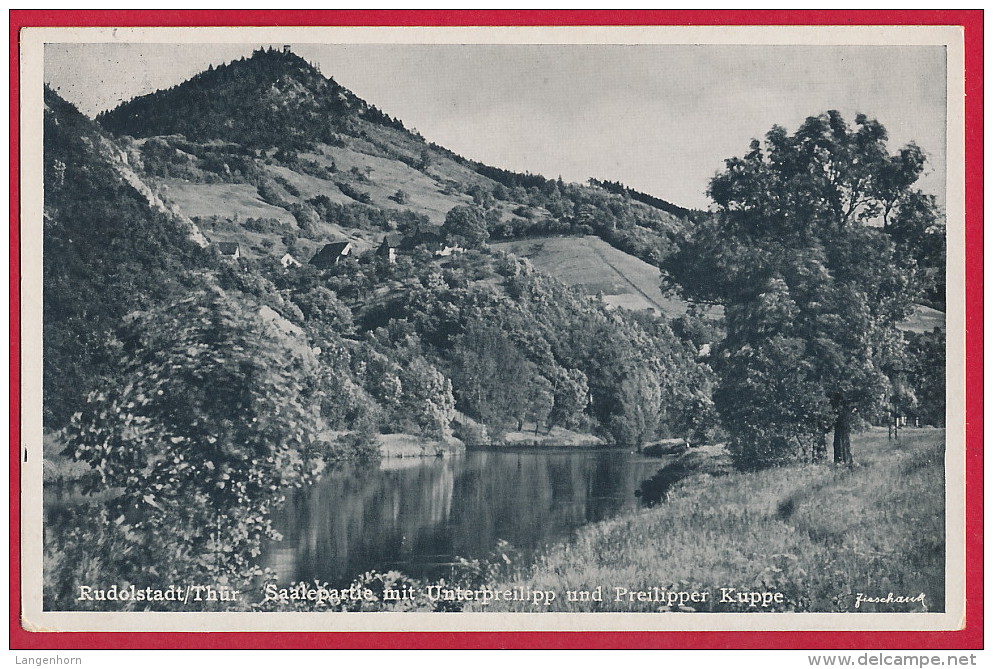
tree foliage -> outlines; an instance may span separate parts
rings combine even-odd
[[[461,205],[453,208],[447,213],[442,230],[449,243],[466,248],[477,248],[486,242],[489,237],[487,226],[483,211],[479,207]]]
[[[860,114],[851,128],[837,111],[808,118],[793,135],[776,126],[743,157],[727,159],[725,170],[713,178],[709,192],[716,205],[716,214],[696,228],[687,243],[665,263],[665,269],[688,298],[725,305],[727,337],[714,353],[720,381],[714,398],[732,438],[732,449],[741,467],[763,467],[799,457],[820,456],[827,431],[834,429],[836,461],[852,462],[848,434],[859,418],[873,416],[888,400],[891,389],[888,371],[903,342],[894,325],[909,314],[921,283],[913,255],[900,250],[900,237],[908,219],[934,222],[934,203],[911,188],[923,169],[923,154],[912,144],[896,154],[888,153],[883,125]]]
[[[906,384],[906,394],[913,398],[913,405],[906,407],[905,414],[916,414],[924,424],[943,426],[945,422],[946,401],[945,397],[946,381],[946,337],[943,331],[937,329],[930,332],[907,334],[906,362],[902,379]]]
[[[134,317],[122,333],[122,355],[111,384],[90,394],[66,432],[66,455],[90,465],[92,472],[82,492],[114,492],[110,499],[94,510],[99,519],[81,539],[99,545],[123,544],[127,549],[100,556],[98,582],[142,584],[160,578],[164,583],[188,573],[211,574],[220,579],[251,579],[263,539],[273,536],[268,513],[286,488],[312,479],[322,469],[317,440],[322,430],[317,364],[308,347],[223,292],[214,289]],[[61,546],[61,553],[78,551],[70,535]],[[61,584],[79,582],[72,574],[62,574]]]
[[[390,349],[411,337],[411,328],[426,356],[451,378],[458,409],[497,431],[533,422],[540,427],[560,426],[595,430],[614,443],[632,445],[667,434],[702,434],[713,427],[710,371],[697,360],[694,347],[678,338],[661,319],[608,310],[604,305],[534,270],[527,262],[499,254],[492,260],[499,275],[487,270],[483,256],[473,258],[471,252],[459,258],[465,266],[443,272],[421,268],[420,285],[369,315]]]
[[[316,361],[307,347],[221,292],[209,291],[133,318],[123,334],[123,354],[114,384],[91,393],[82,411],[74,415],[68,448],[73,457],[91,465],[103,484],[122,487],[122,502],[142,507],[140,523],[154,523],[158,512],[186,514],[194,524],[206,520],[196,515],[269,497],[275,489],[298,483],[310,474],[304,457],[323,426],[317,409]]]
[[[113,332],[124,314],[174,299],[198,280],[189,270],[202,269],[208,256],[187,238],[187,233],[172,217],[152,209],[146,199],[123,178],[114,165],[113,148],[97,126],[49,89],[45,89],[45,195],[43,281],[44,299],[44,408],[47,427],[56,429],[64,426],[81,396],[93,387],[94,381],[107,372],[115,354]]]
[[[464,331],[456,340],[452,353],[453,380],[459,400],[464,410],[484,423],[495,428],[506,427],[509,422],[523,420],[527,405],[527,396],[522,390],[531,384],[535,368],[518,350],[511,340],[497,327],[474,319],[467,324]]]

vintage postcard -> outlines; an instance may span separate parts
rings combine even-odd
[[[966,423],[966,267],[965,46],[962,26],[641,26],[492,27],[24,27],[20,33],[20,624],[27,632],[554,632],[951,632],[966,626],[967,454]]]

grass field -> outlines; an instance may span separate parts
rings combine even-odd
[[[636,310],[650,309],[673,317],[686,312],[686,303],[663,294],[660,287],[660,272],[658,268],[613,247],[594,235],[581,237],[553,237],[496,243],[492,247],[527,258],[540,270],[551,275],[566,284],[579,287],[592,296],[601,293],[606,304]]]
[[[200,184],[171,181],[163,186],[162,195],[188,217],[201,217],[218,216],[230,219],[236,215],[240,218],[273,218],[292,226],[296,227],[296,220],[290,212],[262,201],[255,187],[249,184]]]
[[[737,473],[724,478],[692,477],[677,485],[669,502],[637,514],[607,521],[582,529],[573,541],[553,548],[540,560],[494,588],[524,587],[557,592],[559,597],[541,611],[652,611],[681,609],[650,601],[615,601],[617,587],[632,592],[650,592],[654,586],[665,592],[709,592],[709,602],[684,602],[684,610],[713,611],[942,611],[944,606],[944,430],[931,429],[905,430],[899,442],[888,441],[885,431],[874,429],[852,439],[857,466],[850,468],[828,464],[802,465],[756,473]],[[721,588],[735,588],[739,591],[783,593],[783,603],[766,607],[721,603]],[[858,592],[870,597],[887,597],[891,591],[896,596],[925,596],[924,603],[855,604]],[[474,610],[538,611],[531,603],[497,602]],[[603,601],[567,601],[567,590],[593,592],[600,587]]]
[[[296,196],[288,196],[289,201],[303,202],[319,195],[323,195],[327,197],[333,202],[340,204],[353,204],[354,200],[342,193],[336,184],[330,181],[295,171],[280,165],[266,165],[265,168],[268,173],[286,181],[298,190],[300,194]]]
[[[411,167],[400,161],[360,152],[349,147],[337,147],[319,144],[314,152],[301,153],[301,157],[329,167],[333,161],[337,169],[337,179],[351,184],[358,191],[367,193],[375,206],[387,209],[409,209],[426,216],[434,223],[442,224],[449,210],[458,204],[467,204],[472,201],[468,196],[457,194],[445,194],[439,181]],[[407,195],[406,201],[401,205],[390,198],[399,190],[403,190]],[[367,175],[367,181],[358,181],[352,173],[352,167]],[[340,199],[339,195],[331,199]]]

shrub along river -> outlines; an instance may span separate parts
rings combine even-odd
[[[288,492],[286,504],[276,512],[273,523],[284,539],[269,544],[263,565],[275,570],[279,584],[318,580],[337,586],[345,585],[363,571],[396,569],[416,578],[437,579],[449,575],[456,556],[471,559],[488,557],[501,539],[528,556],[568,537],[577,528],[639,507],[635,493],[641,481],[655,473],[666,462],[620,449],[577,450],[553,449],[511,450],[476,450],[446,458],[383,459],[378,468],[365,463],[346,463],[336,467],[313,486]]]

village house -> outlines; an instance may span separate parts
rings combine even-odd
[[[430,252],[437,256],[448,256],[455,252],[462,252],[464,248],[447,244],[440,225],[421,225],[401,241],[401,249],[412,249],[418,246],[423,246]]]
[[[435,225],[420,225],[405,236],[401,243],[401,248],[405,250],[411,250],[419,246],[424,246],[433,253],[443,247],[443,236],[441,232],[441,226]]]
[[[217,242],[217,248],[220,254],[225,257],[236,258],[241,258],[240,248],[240,244],[236,242]]]
[[[396,253],[398,248],[402,242],[401,238],[397,235],[391,234],[387,234],[384,238],[381,244],[376,251],[376,255],[380,257],[385,257],[390,264],[396,263]]]
[[[303,265],[289,253],[285,253],[281,258],[279,262],[285,269],[289,269],[291,267],[300,267]]]
[[[326,244],[310,261],[311,264],[319,268],[328,268],[337,264],[342,259],[350,255],[352,248],[351,242],[344,241]]]

